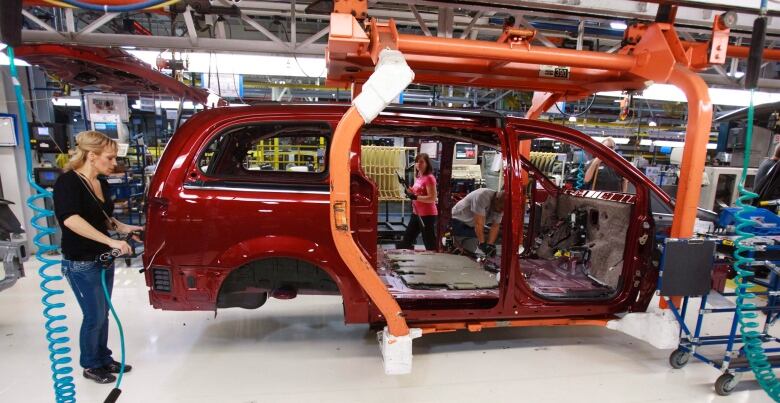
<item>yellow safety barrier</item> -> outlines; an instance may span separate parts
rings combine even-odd
[[[324,169],[323,163],[325,151],[325,138],[321,137],[319,145],[301,145],[279,144],[279,139],[275,138],[270,140],[258,142],[254,149],[249,151],[247,161],[250,167],[260,167],[264,165],[270,165],[275,171],[284,170],[288,170],[294,166],[311,166],[313,172],[320,172]]]
[[[148,146],[147,148],[146,146],[147,153],[153,157],[155,161],[159,159],[162,154],[164,147],[162,146]]]

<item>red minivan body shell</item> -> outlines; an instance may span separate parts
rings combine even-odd
[[[170,293],[153,290],[151,269],[146,271],[150,302],[156,308],[168,310],[216,310],[216,301],[222,283],[231,271],[255,260],[276,257],[294,258],[317,266],[326,272],[337,285],[343,298],[345,321],[349,323],[382,323],[383,319],[334,248],[330,232],[328,179],[325,174],[319,183],[303,185],[294,182],[278,183],[279,188],[238,189],[218,187],[196,167],[196,160],[211,139],[230,127],[264,121],[300,121],[327,122],[334,128],[349,105],[285,105],[276,104],[237,108],[218,108],[197,113],[178,130],[165,149],[149,187],[144,268],[162,267],[171,270],[172,280]],[[520,140],[545,137],[572,143],[613,166],[617,172],[634,184],[637,194],[561,190],[545,182],[547,193],[568,192],[575,195],[633,203],[633,216],[626,235],[626,250],[621,288],[612,299],[593,301],[555,301],[544,299],[534,293],[519,274],[521,261],[515,253],[505,253],[503,257],[498,303],[491,308],[463,309],[453,299],[453,307],[428,308],[422,301],[419,307],[407,303],[404,312],[408,323],[546,318],[605,318],[617,313],[645,310],[655,289],[658,271],[651,263],[654,244],[653,221],[649,206],[650,191],[654,193],[665,203],[670,204],[669,197],[630,163],[583,133],[555,124],[510,117],[499,117],[495,129],[485,128],[485,118],[478,118],[478,113],[465,111],[458,117],[457,112],[426,109],[389,109],[372,122],[380,125],[433,126],[496,131],[506,164],[505,186],[512,198],[504,213],[503,242],[516,250],[522,243],[524,192],[523,163],[519,153]],[[376,262],[376,197],[370,181],[360,181],[359,146],[358,141],[353,148],[353,230],[369,261]],[[529,173],[543,182],[547,179],[531,168]]]

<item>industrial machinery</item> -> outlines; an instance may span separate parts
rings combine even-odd
[[[482,171],[478,161],[478,146],[470,143],[459,142],[454,145],[454,156],[452,170],[452,178],[455,180],[460,180],[471,181],[477,187],[481,186],[483,179]]]
[[[485,187],[495,190],[502,190],[504,185],[503,178],[503,171],[504,167],[502,154],[500,152],[492,150],[485,150],[482,154],[481,170]]]
[[[86,105],[86,110],[92,130],[98,131],[117,141],[119,147],[117,155],[123,157],[127,155],[130,141],[128,127],[124,124],[129,121],[129,109],[126,95],[119,94],[93,93],[85,95]]]
[[[742,168],[732,167],[708,166],[703,169],[708,180],[702,184],[699,206],[702,208],[718,212],[723,208],[733,206],[736,202],[739,195],[738,184]],[[748,175],[745,183],[745,187],[752,189],[754,185],[754,180],[757,169],[751,167],[748,171]]]
[[[12,236],[24,233],[25,232],[20,223],[9,207],[12,202],[4,199],[0,199],[0,258],[2,261],[2,276],[0,276],[0,291],[8,288],[12,286],[21,278],[25,276],[23,263],[27,256],[25,247],[26,241],[13,240]]]
[[[66,153],[69,148],[69,143],[66,129],[64,124],[46,123],[30,123],[31,143],[32,147],[42,153]]]
[[[753,135],[750,152],[750,167],[757,167],[764,158],[769,157],[774,149],[773,145],[777,141],[773,141],[775,132],[774,130],[768,128],[755,126],[753,129]],[[746,144],[745,143],[745,128],[743,124],[735,125],[735,122],[728,122],[735,126],[729,129],[727,138],[725,151],[731,155],[730,164],[733,167],[739,167],[744,157]],[[720,123],[724,125],[728,123]]]

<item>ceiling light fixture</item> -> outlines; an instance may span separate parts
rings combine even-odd
[[[610,22],[610,27],[615,30],[624,30],[628,27],[626,23],[621,21],[612,21],[614,22]]]

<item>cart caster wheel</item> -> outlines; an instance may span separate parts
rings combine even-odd
[[[127,267],[130,267],[131,265],[131,259],[129,258],[125,258],[125,263]]]
[[[722,396],[726,396],[730,395],[739,382],[733,374],[725,373],[718,377],[714,385],[715,390],[718,395]]]
[[[669,362],[672,368],[678,369],[682,368],[687,364],[689,360],[691,355],[689,352],[678,349],[671,353],[669,358]]]

